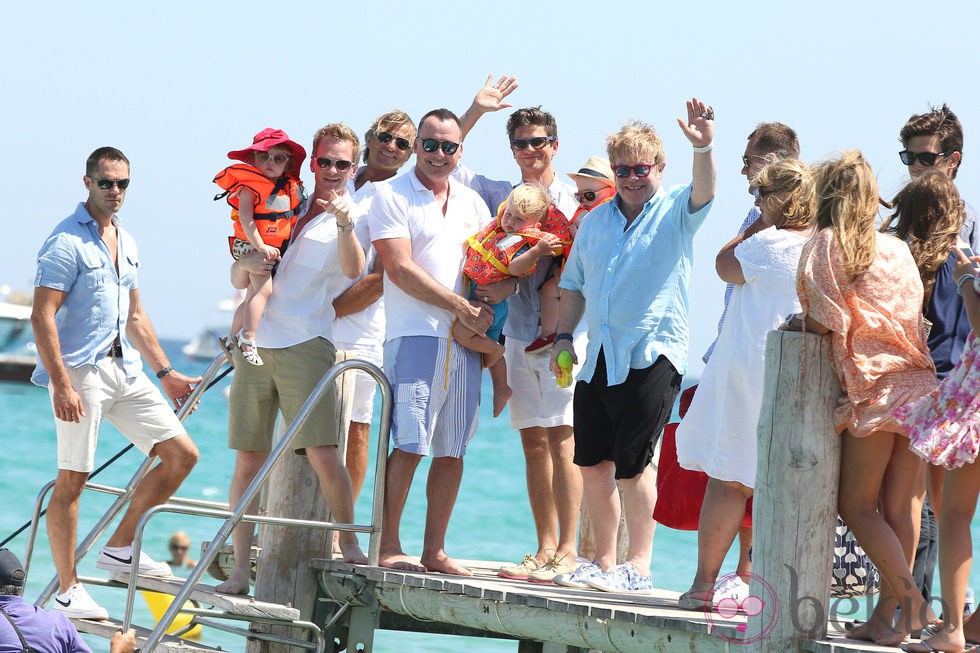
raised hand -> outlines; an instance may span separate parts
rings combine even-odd
[[[501,76],[497,83],[493,82],[492,72],[488,77],[484,85],[473,99],[472,107],[483,113],[493,112],[512,107],[510,103],[502,102],[505,98],[519,87],[515,77]]]
[[[714,138],[713,127],[714,113],[713,108],[696,98],[692,99],[686,103],[687,111],[687,120],[678,119],[678,123],[684,134],[694,147],[703,147],[712,143]]]

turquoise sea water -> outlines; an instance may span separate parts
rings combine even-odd
[[[447,551],[457,558],[516,561],[535,548],[533,524],[526,497],[523,457],[517,433],[510,430],[506,412],[498,419],[490,418],[489,381],[485,384],[479,431],[468,449],[460,494],[447,537]],[[3,416],[3,468],[0,477],[0,540],[30,519],[37,492],[55,476],[55,433],[47,391],[32,386],[0,383],[0,412]],[[202,406],[186,423],[201,452],[201,461],[178,492],[182,497],[225,501],[233,465],[233,454],[226,448],[227,403],[221,391],[228,379],[207,393]],[[657,528],[653,557],[654,581],[658,587],[679,591],[688,589],[696,567],[696,533]],[[457,651],[463,646],[474,653],[516,652],[516,642],[490,639],[468,639],[378,631],[375,643],[376,651]],[[167,559],[166,543],[170,533],[181,528],[190,534],[194,551],[202,541],[209,541],[219,524],[213,520],[165,514],[153,520],[143,549],[158,559]],[[424,484],[427,465],[419,468],[406,508],[402,529],[404,547],[409,553],[419,553],[425,515]],[[43,526],[34,555],[25,596],[32,601],[55,574]],[[142,456],[131,450],[95,480],[120,487],[129,479]],[[86,533],[111,500],[103,494],[85,493],[80,510],[80,532]],[[97,466],[124,447],[128,442],[108,424],[103,431],[96,460]],[[94,587],[89,590],[115,617],[122,614],[125,597],[122,591]],[[232,651],[244,650],[243,639],[209,630],[202,641]],[[180,342],[163,343],[180,371],[198,373],[204,369],[204,364],[187,362],[180,352]],[[149,626],[152,620],[144,604],[138,599],[135,623]],[[103,576],[94,568],[94,555],[79,564],[81,575]],[[22,534],[6,545],[23,558],[27,534]],[[369,497],[362,496],[357,508],[359,521],[369,520]],[[974,520],[974,554],[980,554],[980,522]],[[95,651],[108,650],[103,640],[89,640]],[[736,555],[730,555],[722,572],[733,571]],[[364,488],[371,488],[370,476]]]

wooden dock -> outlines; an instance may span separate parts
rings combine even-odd
[[[342,611],[334,625],[324,629],[328,640],[334,639],[349,651],[373,651],[373,631],[378,629],[490,637],[519,640],[517,651],[551,653],[591,650],[620,653],[679,652],[726,652],[745,651],[745,617],[725,619],[718,615],[677,609],[678,592],[657,589],[651,596],[622,595],[497,578],[498,562],[463,561],[474,573],[473,577],[407,572],[317,559],[313,565],[320,572],[317,622],[323,627],[336,612]],[[897,649],[844,639],[841,629],[831,622],[827,639],[805,642],[802,649],[816,653],[893,652]]]

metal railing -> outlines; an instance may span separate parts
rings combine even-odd
[[[138,567],[142,533],[149,519],[161,512],[172,512],[226,518],[183,585],[146,640],[143,650],[151,650],[162,638],[203,576],[236,526],[242,521],[289,526],[343,530],[370,533],[367,564],[376,566],[379,560],[385,474],[392,408],[391,389],[385,376],[377,366],[365,361],[351,359],[336,364],[324,375],[235,506],[229,513],[166,504],[152,508],[143,515],[138,524],[133,549],[131,579],[135,577]],[[361,370],[372,376],[380,388],[382,401],[370,525],[343,524],[261,516],[246,516],[245,511],[261,490],[276,463],[291,447],[291,443],[311,414],[313,409],[340,376],[348,370]],[[135,596],[134,584],[130,582],[123,628],[128,628]],[[249,633],[254,637],[262,637],[256,633]]]

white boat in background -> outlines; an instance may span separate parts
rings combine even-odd
[[[32,309],[30,305],[0,300],[0,381],[9,381],[28,382],[36,364],[36,352],[30,320]]]
[[[223,351],[218,340],[229,335],[233,316],[235,311],[242,300],[242,296],[220,301],[215,308],[215,315],[208,320],[208,324],[188,343],[182,347],[182,351],[189,359],[200,361],[211,361]]]

